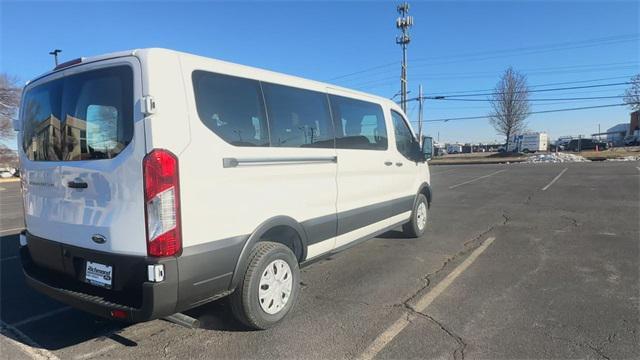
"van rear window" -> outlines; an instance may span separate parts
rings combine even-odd
[[[41,161],[68,161],[102,159],[109,159],[115,157],[131,142],[133,135],[133,72],[129,66],[118,66],[84,72],[54,80],[35,87],[26,93],[22,104],[23,142],[23,149],[30,160]]]

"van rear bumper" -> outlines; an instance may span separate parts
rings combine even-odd
[[[111,254],[83,249],[74,253],[73,249],[48,240],[37,238],[40,242],[45,241],[51,244],[58,244],[64,253],[70,251],[74,255],[90,260],[97,259],[102,262],[131,269],[139,269],[143,272],[147,264],[163,264],[165,268],[165,280],[157,283],[145,281],[139,281],[137,276],[127,279],[128,283],[119,289],[109,290],[96,287],[85,283],[72,274],[55,271],[34,261],[30,251],[34,237],[27,234],[29,241],[29,246],[21,246],[20,253],[26,283],[34,289],[70,306],[107,318],[114,318],[112,310],[123,310],[127,317],[116,319],[133,322],[141,322],[163,317],[176,313],[176,306],[178,302],[178,271],[176,258],[162,258],[158,259]],[[134,294],[136,301],[117,301],[118,297],[110,297],[111,294],[121,293],[128,296]]]

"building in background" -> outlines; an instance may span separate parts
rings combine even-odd
[[[640,110],[638,110],[631,113],[630,116],[629,132],[628,135],[640,135]]]
[[[629,130],[630,124],[626,123],[622,123],[614,126],[606,130],[606,141],[613,146],[624,146],[624,137],[628,134]]]

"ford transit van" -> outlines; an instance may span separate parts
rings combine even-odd
[[[35,289],[71,306],[108,318],[136,322],[168,316],[228,295],[234,315],[247,326],[262,329],[278,324],[291,310],[299,296],[300,266],[397,227],[413,238],[424,234],[432,195],[427,161],[431,152],[431,140],[419,141],[401,109],[390,100],[310,80],[163,49],[143,49],[69,61],[30,82],[24,89],[17,128],[26,229],[20,236],[20,251],[26,282]]]

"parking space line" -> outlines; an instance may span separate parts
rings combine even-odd
[[[485,175],[472,179],[462,183],[450,186],[449,189],[453,189],[458,187],[464,185],[489,177],[502,172],[506,171],[506,169],[502,169],[504,170],[499,170],[495,172]]]
[[[38,321],[47,318],[72,309],[72,308],[67,306],[65,307],[59,308],[45,313],[33,316],[15,323],[11,324],[11,326],[17,327],[25,325],[35,321]]]
[[[485,240],[478,248],[474,250],[468,258],[467,258],[430,291],[417,301],[416,305],[411,308],[417,312],[422,312],[443,292],[452,284],[454,280],[468,268],[491,244],[495,239],[495,237],[490,237]],[[360,360],[368,360],[372,359],[404,329],[411,322],[405,313],[403,316],[391,325],[372,342],[359,357]]]
[[[39,360],[60,360],[57,356],[50,351],[44,348],[32,339],[12,325],[6,324],[4,321],[0,320],[0,325],[2,328],[2,335],[11,343],[23,352],[31,357],[31,358]]]
[[[569,168],[564,168],[553,180],[541,189],[543,191],[545,191],[559,179],[568,169]]]

